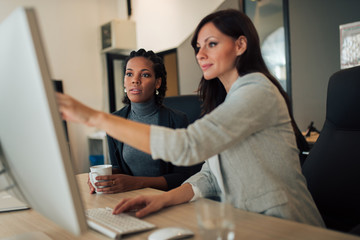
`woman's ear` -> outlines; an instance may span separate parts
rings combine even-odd
[[[162,78],[160,77],[156,79],[155,85],[156,89],[160,88],[162,82]]]
[[[236,43],[237,56],[240,56],[241,55],[246,51],[247,47],[247,38],[244,36],[242,35],[236,40],[235,45]]]

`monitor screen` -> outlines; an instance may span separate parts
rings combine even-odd
[[[16,184],[31,207],[73,234],[78,235],[87,230],[86,219],[71,160],[64,129],[57,105],[51,75],[47,63],[39,29],[34,10],[29,8],[18,8],[0,24],[0,141],[3,156]]]

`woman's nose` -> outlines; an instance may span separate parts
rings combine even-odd
[[[198,61],[205,58],[206,56],[205,52],[203,48],[199,48],[198,53],[197,52],[196,57]]]
[[[140,76],[136,76],[138,77],[134,77],[132,80],[132,83],[137,84],[141,83],[140,82],[140,78],[141,80]]]

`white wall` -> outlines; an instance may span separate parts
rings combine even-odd
[[[31,6],[35,8],[40,26],[51,73],[53,78],[63,80],[64,87],[64,91],[69,94],[74,96],[85,103],[97,109],[102,109],[103,103],[103,94],[102,87],[104,76],[104,69],[100,52],[100,33],[99,26],[108,21],[121,15],[118,6],[119,4],[117,0],[60,0],[1,0],[0,5],[0,22],[15,9],[19,6]],[[76,172],[82,172],[87,171],[89,166],[87,141],[86,136],[95,130],[90,128],[74,124],[68,124],[70,141],[73,159],[75,163]]]
[[[132,19],[136,22],[137,28],[137,46],[140,48],[151,49],[156,52],[162,51],[178,47],[192,32],[195,28],[197,23],[206,15],[216,9],[225,0],[144,0],[132,0],[132,6],[133,10]]]

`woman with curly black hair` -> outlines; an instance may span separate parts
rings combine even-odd
[[[124,73],[124,89],[125,95],[122,102],[126,104],[126,106],[112,114],[123,117],[134,121],[173,128],[185,128],[188,124],[187,116],[183,113],[166,107],[162,104],[167,89],[167,85],[166,81],[167,75],[163,60],[152,51],[147,51],[142,48],[137,51],[132,51],[129,57],[125,60]],[[202,164],[189,167],[180,167],[159,159],[153,160],[151,155],[147,154],[119,141],[108,135],[109,156],[113,167],[113,175],[108,179],[101,179],[109,176],[97,177],[101,180],[112,180],[111,187],[103,188],[96,190],[106,193],[114,193],[149,187],[164,190],[169,190],[177,187],[189,177],[200,170]],[[96,191],[89,181],[90,192]]]

